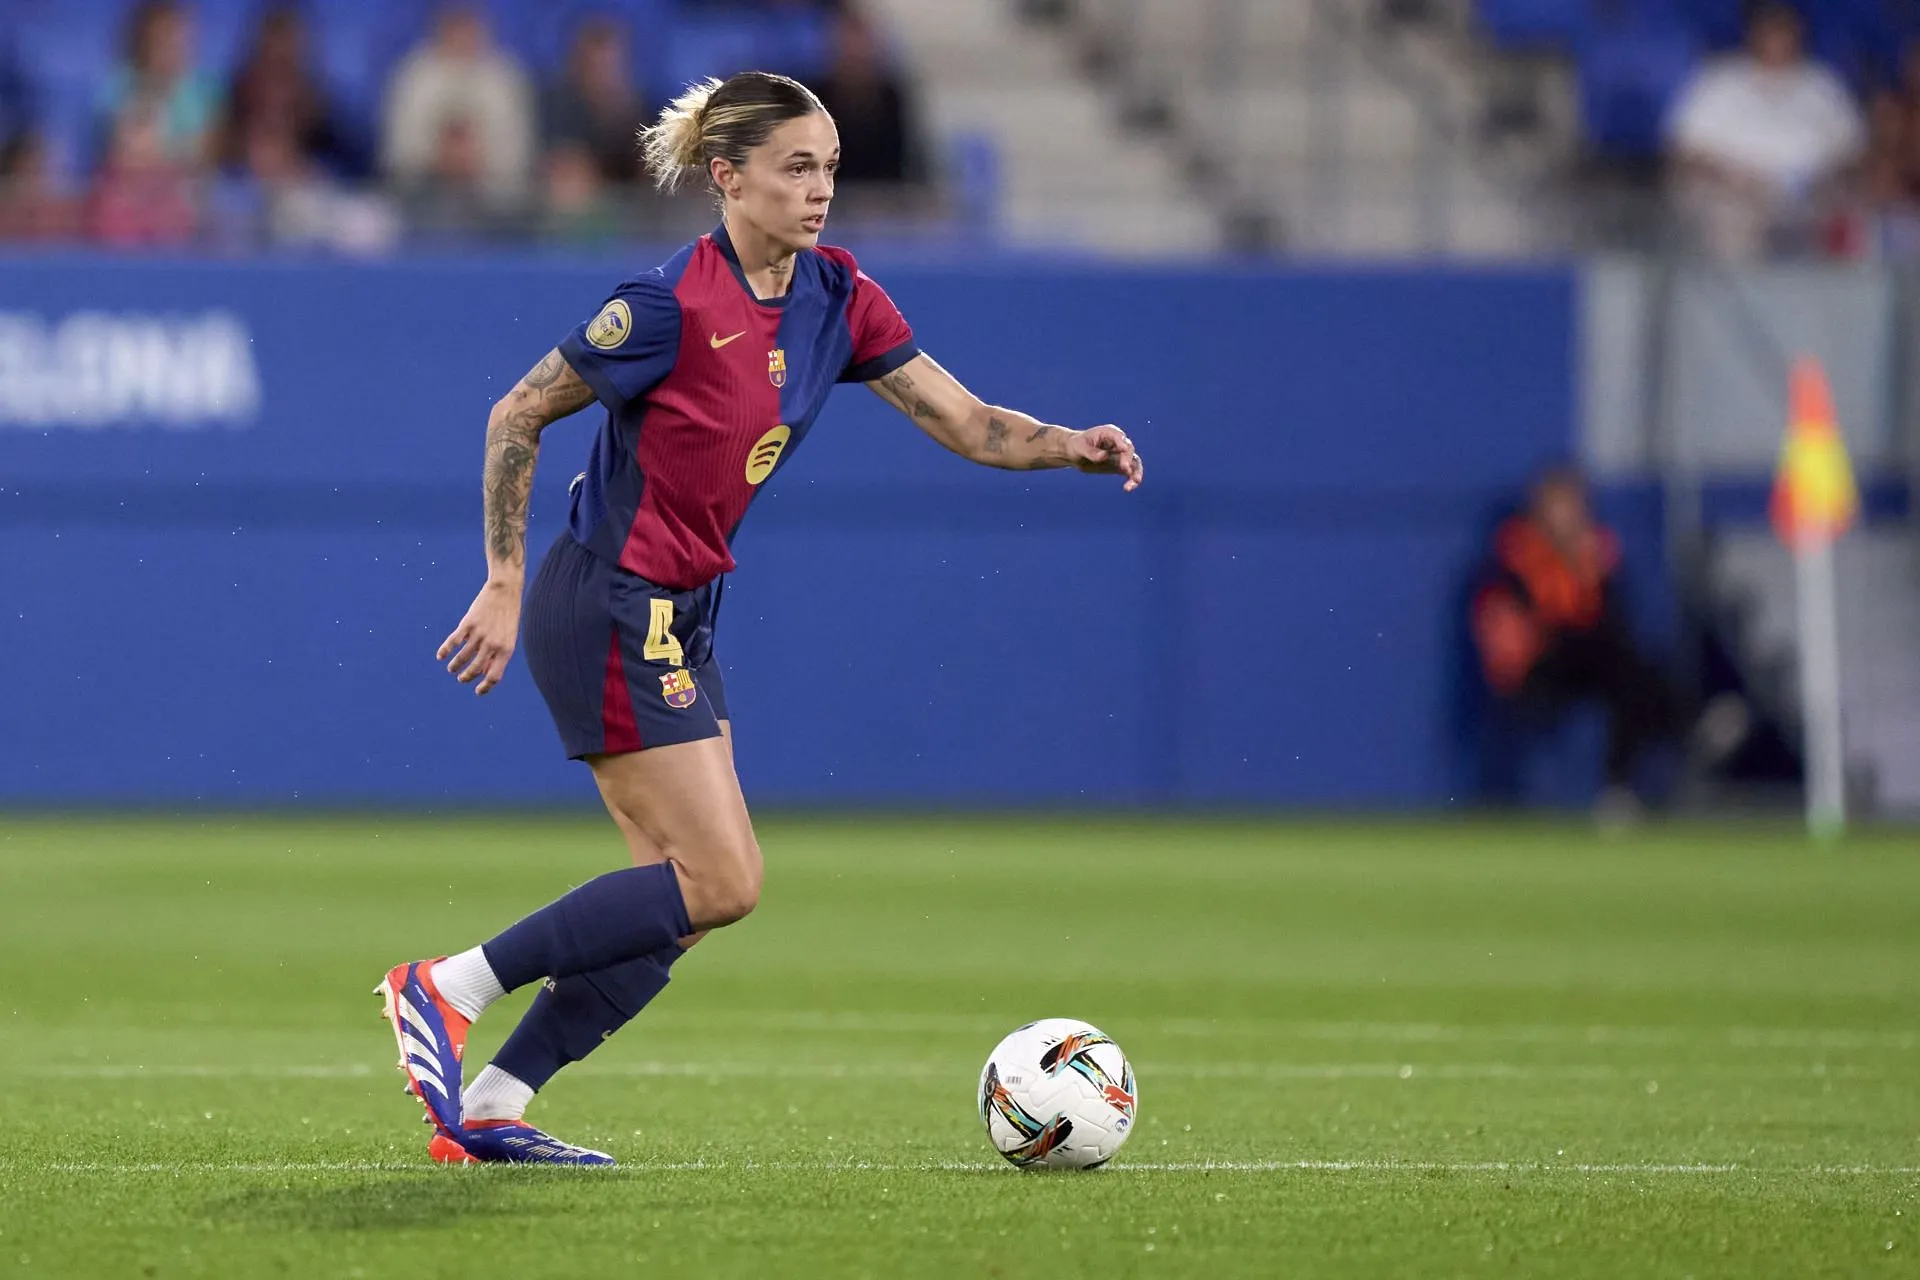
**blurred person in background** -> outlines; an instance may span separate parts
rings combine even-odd
[[[1731,259],[1803,251],[1810,246],[1821,206],[1860,157],[1866,139],[1859,109],[1836,74],[1805,56],[1803,20],[1795,9],[1776,0],[1765,0],[1751,13],[1746,51],[1707,66],[1685,87],[1668,122],[1668,144],[1675,194],[1681,214],[1711,253]]]
[[[86,231],[91,238],[113,247],[182,246],[192,243],[198,228],[195,182],[186,161],[169,149],[167,128],[158,107],[125,111],[117,118],[106,160],[98,172],[86,207]]]
[[[1887,258],[1910,259],[1920,254],[1920,123],[1897,92],[1878,94],[1870,107],[1867,155],[1862,171],[1857,213],[1850,214],[1841,230],[1846,257],[1876,252]]]
[[[411,206],[420,207],[424,195],[448,217],[456,212],[443,203],[455,190],[465,190],[484,207],[473,218],[454,221],[498,222],[523,207],[534,160],[536,134],[533,99],[526,74],[515,60],[493,46],[481,12],[469,4],[449,4],[440,9],[430,41],[408,55],[396,70],[387,95],[382,146],[383,169]]]
[[[246,152],[254,140],[262,136],[287,137],[301,156],[336,169],[341,162],[343,147],[330,105],[310,67],[306,26],[300,10],[284,3],[269,10],[259,23],[251,50],[232,77],[221,134],[220,161],[230,167],[247,168]]]
[[[379,253],[392,248],[398,239],[397,217],[379,194],[346,190],[312,159],[290,120],[269,118],[256,119],[240,141],[239,166],[223,179],[205,217],[207,238],[218,247],[241,250],[265,248],[327,251],[361,255]]]
[[[606,186],[601,167],[587,147],[579,142],[564,142],[549,149],[543,160],[542,206],[539,224],[539,238],[552,243],[581,247],[602,246],[620,237],[622,227],[619,211]]]
[[[514,228],[522,211],[521,206],[504,204],[488,187],[488,171],[480,126],[470,118],[452,115],[441,122],[426,171],[399,185],[397,190],[404,219],[411,234],[426,242],[462,242],[494,238]]]
[[[80,225],[79,205],[55,184],[44,146],[36,133],[21,130],[0,143],[0,241],[42,241],[63,239],[76,235]]]
[[[639,176],[639,163],[635,135],[644,107],[632,74],[632,60],[627,31],[619,21],[607,15],[594,15],[584,20],[576,30],[563,73],[545,89],[542,99],[542,127],[547,146],[583,148],[599,168],[600,176],[609,183],[629,183]]]
[[[849,7],[835,21],[833,62],[816,84],[817,94],[839,127],[845,150],[838,179],[843,188],[888,185],[900,188],[924,181],[923,156],[907,91],[887,61],[878,33],[864,15]]]
[[[146,0],[131,11],[126,26],[124,60],[102,88],[99,112],[107,138],[118,140],[121,122],[130,115],[142,117],[141,132],[151,127],[158,150],[170,163],[196,172],[209,160],[221,107],[221,92],[214,78],[194,68],[192,23],[188,9],[172,0]]]
[[[1577,703],[1598,701],[1610,720],[1600,812],[1604,818],[1630,818],[1640,806],[1632,785],[1636,767],[1650,748],[1690,737],[1698,764],[1714,764],[1737,746],[1747,731],[1746,708],[1737,698],[1717,698],[1701,716],[1640,648],[1627,619],[1616,576],[1621,556],[1619,538],[1593,517],[1584,480],[1572,469],[1553,469],[1535,481],[1527,509],[1505,521],[1496,532],[1491,563],[1473,599],[1471,624],[1487,685],[1519,724],[1552,724]]]

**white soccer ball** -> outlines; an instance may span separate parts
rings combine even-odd
[[[1078,1020],[1056,1018],[1037,1021],[1018,1028],[996,1046],[983,1069],[979,1092],[980,1111],[992,1144],[1017,1167],[1094,1168],[1110,1160],[1125,1141],[1135,1122],[1137,1092],[1133,1070],[1119,1047],[1099,1029]]]

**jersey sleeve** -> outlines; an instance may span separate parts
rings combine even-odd
[[[667,376],[674,366],[680,344],[682,321],[680,304],[663,273],[653,271],[622,283],[594,317],[573,329],[562,341],[558,350],[604,405],[615,410],[649,391]]]
[[[845,383],[874,381],[894,371],[921,354],[909,325],[883,288],[870,277],[856,268],[854,290],[848,310],[848,321],[853,340],[853,354],[838,381]]]

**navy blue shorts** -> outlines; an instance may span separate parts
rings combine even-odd
[[[719,722],[728,718],[722,672],[712,650],[722,578],[692,591],[676,592],[626,571],[585,549],[569,533],[563,533],[546,554],[525,601],[521,648],[570,758],[622,753],[720,736]]]

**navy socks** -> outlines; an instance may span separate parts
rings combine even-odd
[[[537,1091],[562,1067],[585,1057],[642,1010],[668,984],[671,966],[685,951],[675,942],[653,952],[597,971],[548,981],[491,1063]]]
[[[673,864],[663,862],[618,870],[597,877],[514,924],[481,947],[486,960],[502,987],[509,991],[545,977],[560,981],[654,955],[693,931]]]

